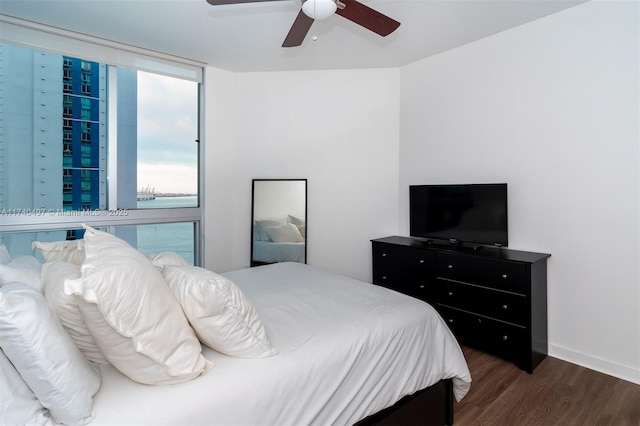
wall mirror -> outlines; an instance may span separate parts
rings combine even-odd
[[[252,179],[252,219],[251,266],[256,266],[281,262],[295,262],[306,263],[307,234],[306,230],[307,214],[307,179]]]

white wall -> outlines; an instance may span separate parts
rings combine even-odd
[[[399,69],[231,74],[213,69],[207,69],[206,116],[206,237],[205,267],[220,271],[248,266],[251,234],[251,179],[256,178],[308,178],[307,263],[368,281],[371,279],[371,239],[398,232],[398,197]]]
[[[306,182],[302,180],[282,181],[278,180],[270,181],[256,181],[253,185],[253,220],[266,220],[289,221],[289,215],[304,219],[306,215]]]
[[[220,272],[232,269],[239,239],[234,233],[240,218],[236,215],[235,206],[237,197],[233,178],[235,152],[233,143],[235,136],[233,123],[237,116],[235,105],[235,74],[212,68],[207,68],[205,72],[204,117],[205,117],[204,130],[200,137],[205,165],[205,177],[202,183],[204,196],[202,200],[205,217],[203,233],[204,237],[204,256],[203,265],[212,270]],[[245,222],[249,226],[250,218]]]
[[[638,3],[637,2],[591,2],[410,65],[401,69],[400,207],[401,233],[408,233],[407,188],[409,184],[487,182],[508,182],[510,248],[552,253],[548,263],[549,349],[553,356],[640,383],[639,118]]]

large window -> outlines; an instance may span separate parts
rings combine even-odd
[[[191,263],[200,264],[201,255],[200,242],[202,216],[199,198],[200,167],[199,120],[201,84],[198,79],[182,78],[174,73],[161,73],[84,58],[71,52],[59,53],[3,42],[0,46],[1,62],[3,66],[0,90],[3,104],[0,137],[0,242],[7,246],[12,256],[32,253],[30,243],[34,240],[48,241],[82,238],[82,223],[112,232],[143,252],[176,251]]]

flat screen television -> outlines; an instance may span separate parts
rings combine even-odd
[[[506,183],[488,184],[419,185],[410,185],[410,236],[419,238],[448,241],[453,244],[464,244],[508,246],[507,184]]]

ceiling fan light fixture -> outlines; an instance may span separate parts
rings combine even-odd
[[[305,0],[302,5],[302,9],[305,14],[309,17],[315,20],[319,20],[328,18],[336,12],[337,8],[336,2],[333,0]]]

